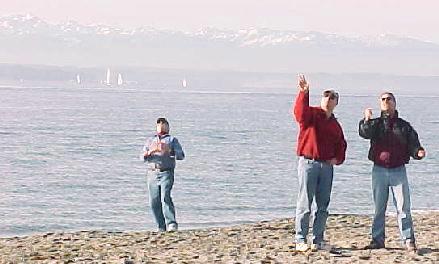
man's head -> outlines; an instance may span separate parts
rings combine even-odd
[[[381,111],[385,112],[389,114],[393,114],[395,112],[396,108],[396,100],[392,92],[385,92],[380,95],[380,105]]]
[[[157,122],[157,133],[161,134],[165,134],[169,133],[169,124],[166,118],[160,117],[159,119],[158,117],[156,124]]]
[[[321,108],[326,112],[328,112],[332,113],[332,112],[338,103],[339,99],[339,94],[333,90],[327,90],[323,92],[321,102]]]

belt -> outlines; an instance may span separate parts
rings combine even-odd
[[[326,162],[326,160],[320,159],[316,159],[312,157],[308,156],[301,156],[305,159],[321,162]]]
[[[166,169],[156,168],[148,168],[149,171],[160,172],[170,171],[172,169],[168,168]]]

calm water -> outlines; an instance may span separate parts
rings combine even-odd
[[[290,114],[291,103],[296,91],[246,93],[232,92],[154,92],[141,89],[14,88],[2,87],[0,93],[0,236],[26,235],[38,232],[69,230],[156,230],[148,206],[144,164],[138,158],[145,137],[153,132],[155,119],[159,116],[166,116],[170,121],[172,134],[180,139],[187,156],[186,160],[178,163],[173,194],[181,229],[226,225],[293,216],[297,188],[295,147],[297,127]],[[364,108],[371,106],[377,109],[377,97],[343,95],[336,113],[344,128],[348,143],[347,162],[336,169],[330,209],[332,213],[372,213],[370,182],[371,163],[366,159],[368,143],[357,136],[357,125]],[[423,161],[412,161],[408,168],[413,208],[419,210],[438,209],[439,193],[438,181],[439,167],[439,118],[434,110],[439,101],[438,97],[402,97],[398,98],[398,107],[402,117],[410,121],[417,130],[429,156]],[[316,104],[319,99],[313,98],[311,103]]]

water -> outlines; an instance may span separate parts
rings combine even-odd
[[[295,150],[297,127],[290,113],[295,90],[248,92],[201,92],[197,91],[163,92],[138,89],[22,88],[2,87],[0,93],[0,236],[25,235],[42,232],[84,230],[155,230],[148,203],[144,164],[138,158],[144,139],[154,131],[157,116],[166,116],[170,121],[172,134],[180,140],[186,153],[186,160],[178,163],[173,194],[177,210],[177,218],[182,229],[228,225],[293,216],[297,187]],[[372,106],[377,113],[377,97],[343,95],[336,113],[343,126],[348,143],[346,164],[336,168],[330,212],[367,214],[372,212],[370,181],[371,164],[367,159],[368,142],[358,137],[357,128],[363,109]],[[428,158],[422,161],[412,161],[408,168],[413,208],[417,210],[438,209],[439,191],[437,184],[439,169],[439,119],[435,114],[434,108],[438,101],[438,97],[401,97],[397,98],[401,116],[409,120],[419,133],[421,140],[427,151]],[[312,104],[316,104],[319,98],[312,98]]]

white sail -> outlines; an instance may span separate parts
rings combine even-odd
[[[109,68],[107,69],[106,78],[106,84],[109,85],[111,84],[111,80],[110,82],[111,78],[111,73]]]
[[[182,80],[182,87],[185,88],[187,87],[187,82],[185,78]]]
[[[76,78],[77,84],[81,84],[81,79],[79,74],[77,74]]]
[[[117,82],[118,85],[123,85],[123,81],[122,76],[119,72]]]

